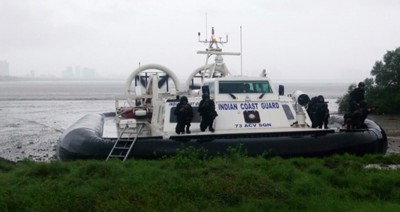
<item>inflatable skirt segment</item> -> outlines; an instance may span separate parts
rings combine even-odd
[[[149,159],[176,155],[178,149],[182,149],[187,147],[202,148],[210,155],[222,155],[226,153],[228,147],[238,147],[240,144],[249,156],[255,156],[265,154],[270,156],[293,157],[301,156],[304,157],[319,157],[346,153],[360,155],[378,153],[382,154],[386,153],[387,145],[387,138],[383,129],[373,121],[367,119],[365,122],[368,128],[363,130],[340,130],[338,133],[333,130],[329,131],[296,132],[274,133],[241,134],[227,135],[215,134],[200,136],[196,135],[174,136],[167,140],[159,137],[138,138],[129,156],[130,157]],[[104,122],[105,117],[111,114],[88,114],[79,120],[64,132],[57,146],[57,155],[60,160],[91,159],[106,159],[117,139],[118,138],[102,138]],[[337,124],[343,123],[343,118],[336,116],[334,119]]]

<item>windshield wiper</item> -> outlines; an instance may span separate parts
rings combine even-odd
[[[265,92],[263,93],[259,96],[259,100],[260,98],[261,100],[266,93]]]
[[[237,97],[231,93],[227,93],[234,99],[237,99]]]

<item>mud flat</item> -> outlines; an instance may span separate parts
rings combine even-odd
[[[382,127],[385,131],[388,137],[388,153],[400,153],[400,115],[369,115],[368,118],[374,121]]]
[[[106,111],[114,111],[113,104],[115,103],[111,100],[87,101],[43,101],[25,100],[23,101],[0,101],[0,158],[12,161],[19,161],[25,159],[36,161],[47,161],[56,160],[56,145],[62,134],[69,126],[88,113],[100,113]]]

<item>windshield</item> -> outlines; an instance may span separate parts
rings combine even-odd
[[[219,84],[219,93],[225,94],[234,93],[272,93],[272,91],[270,85],[268,81],[220,81]]]

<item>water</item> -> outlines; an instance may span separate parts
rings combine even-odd
[[[0,81],[0,157],[15,161],[21,160],[27,158],[38,161],[47,161],[55,159],[55,147],[64,130],[86,114],[93,113],[111,112],[115,111],[115,96],[124,94],[125,88],[125,81],[115,81]],[[311,84],[289,83],[285,85],[285,93],[288,94],[296,90],[301,90],[306,93],[311,97],[319,95],[323,95],[329,103],[329,108],[332,114],[337,111],[337,105],[335,101],[346,93],[348,84]]]
[[[63,81],[59,80],[57,81],[0,81],[0,101],[3,100],[98,100],[113,99],[117,95],[125,94],[125,81],[120,80],[104,81]],[[327,99],[336,99],[346,94],[349,83],[284,83],[286,94],[292,93],[296,90],[300,90],[307,94],[311,97],[319,95],[323,95]],[[277,85],[275,87],[277,91]]]
[[[0,100],[79,100],[90,99],[95,100],[114,99],[115,96],[123,94],[125,85],[125,81],[63,81],[60,80],[56,81],[0,81]]]
[[[338,111],[338,107],[337,100],[347,93],[348,88],[350,84],[348,83],[290,83],[286,84],[282,84],[285,86],[285,94],[292,94],[294,91],[299,90],[303,92],[308,95],[311,98],[315,96],[322,95],[328,103],[328,108],[331,114],[332,113],[337,113]]]
[[[337,99],[341,97],[345,94],[347,93],[348,88],[350,84],[348,83],[286,83],[288,84],[283,84],[285,87],[285,93],[292,93],[296,90],[298,90],[302,91],[310,96],[310,98],[315,96],[322,95],[323,95],[325,99]]]
[[[125,90],[125,81],[121,80],[87,81],[65,81],[59,80],[57,81],[0,81],[0,109],[1,107],[1,101],[13,101],[52,100],[52,104],[56,105],[60,101],[71,100],[69,101],[86,100],[113,100],[110,104],[114,105],[115,96],[124,94]],[[323,95],[328,103],[329,109],[332,113],[336,113],[338,110],[338,106],[335,101],[346,93],[349,85],[348,83],[285,83],[285,94],[290,94],[297,90],[300,90],[312,97],[314,96]],[[93,101],[84,106],[91,108]],[[278,86],[276,83],[275,87],[276,91]],[[104,108],[108,108],[105,104]]]

